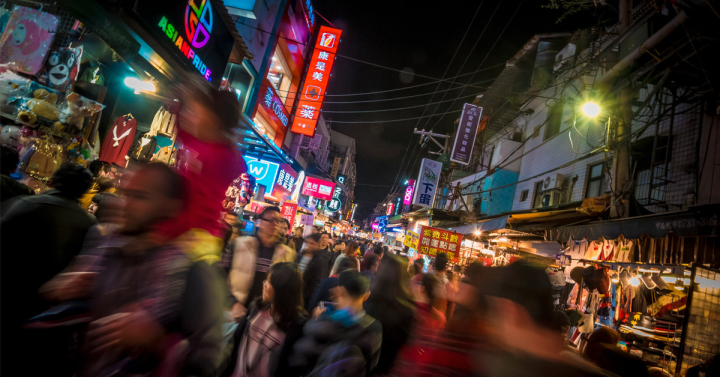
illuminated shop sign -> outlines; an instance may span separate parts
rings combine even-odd
[[[333,182],[327,181],[320,179],[307,176],[305,180],[301,194],[324,200],[332,200],[332,196],[334,191],[335,186]]]
[[[310,29],[314,26],[315,20],[315,15],[313,10],[313,6],[311,2],[311,0],[306,0],[305,4],[306,12],[307,12],[306,19],[307,24]]]
[[[314,137],[316,127],[327,86],[330,76],[340,38],[342,31],[337,29],[321,26],[302,91],[301,91],[297,109],[293,123],[291,128],[291,132],[310,137]]]
[[[279,199],[284,195],[290,196],[296,183],[298,179],[298,174],[287,164],[282,164],[279,169],[275,183],[275,188],[273,192],[273,196]]]
[[[266,91],[260,105],[268,112],[274,121],[281,123],[284,127],[288,127],[289,118],[289,114],[278,96],[272,88],[268,80],[264,79],[263,85]]]
[[[248,173],[256,179],[256,184],[265,186],[265,193],[272,193],[275,185],[276,179],[278,173],[279,165],[276,163],[258,159],[254,157],[244,156],[248,169]]]
[[[413,196],[415,183],[415,180],[409,180],[406,189],[404,197],[403,204],[408,205],[412,203]]]
[[[174,46],[169,47],[182,62],[196,71],[204,78],[216,86],[220,85],[234,42],[234,38],[209,0],[188,0],[158,1],[145,0],[136,2],[134,11],[145,21],[154,35],[164,35],[158,43],[165,44],[169,43]]]
[[[342,189],[338,186],[336,186],[334,190],[333,197],[328,203],[326,207],[327,207],[327,211],[330,212],[334,213],[340,210],[342,206],[341,196],[342,194]]]

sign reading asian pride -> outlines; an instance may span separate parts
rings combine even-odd
[[[445,253],[449,261],[457,263],[459,255],[461,242],[462,242],[462,234],[438,228],[434,228],[426,226],[422,226],[418,244],[419,249],[416,249],[419,254],[427,255],[431,257],[435,257],[440,253]]]
[[[404,245],[407,246],[412,249],[417,250],[420,235],[419,234],[412,231],[407,231],[405,236]]]

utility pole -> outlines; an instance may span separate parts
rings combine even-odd
[[[629,149],[629,140],[623,140],[632,130],[632,89],[629,87],[622,89],[617,97],[618,112],[613,122],[615,126],[615,138],[611,171],[612,173],[612,191],[614,195],[610,209],[610,218],[620,218],[629,216],[629,195],[624,195],[624,189],[627,189],[626,183],[631,180],[629,169],[630,168]],[[628,29],[632,22],[632,0],[620,0],[619,7],[620,34]]]

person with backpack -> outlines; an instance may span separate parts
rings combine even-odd
[[[364,311],[363,305],[370,295],[369,288],[369,280],[357,271],[350,269],[340,274],[338,278],[338,286],[335,290],[336,301],[329,307],[315,309],[314,318],[305,325],[304,336],[295,346],[290,361],[290,366],[294,367],[297,373],[304,376],[368,376],[378,363],[382,340],[382,325]]]

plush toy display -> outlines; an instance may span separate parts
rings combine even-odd
[[[37,74],[42,67],[43,62],[52,42],[53,36],[57,29],[58,21],[56,16],[27,7],[15,6],[8,21],[5,31],[0,39],[0,63],[8,63],[14,70],[32,75]]]
[[[105,106],[99,103],[79,95],[79,94],[72,92],[67,95],[66,100],[60,110],[60,121],[65,124],[74,126],[78,129],[82,129],[84,118],[88,117],[102,110]]]
[[[22,129],[20,136],[20,145],[19,152],[20,156],[24,156],[33,141],[42,136],[42,132],[37,129],[32,128],[25,125]]]
[[[42,82],[52,88],[63,92],[71,89],[78,75],[81,55],[83,50],[82,46],[75,48],[61,48],[51,51],[45,64],[44,69],[40,76]]]
[[[13,125],[7,125],[2,127],[2,130],[0,134],[0,137],[2,141],[2,145],[11,147],[17,149],[20,147],[21,143],[20,139],[21,139],[21,128]]]
[[[29,91],[30,80],[29,80],[18,75],[5,67],[0,67],[0,106],[6,105],[9,99],[16,96],[26,96]]]
[[[18,112],[17,118],[22,124],[31,125],[37,121],[38,117],[42,117],[51,121],[57,121],[59,116],[56,104],[58,98],[55,93],[50,93],[44,89],[38,89],[33,92],[33,99],[28,100],[23,109]]]

